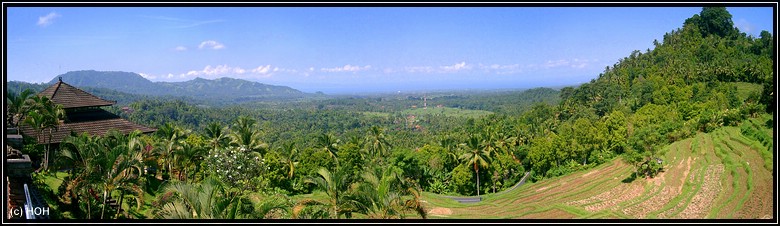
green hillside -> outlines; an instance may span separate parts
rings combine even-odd
[[[768,114],[742,124],[761,131],[758,135],[741,131],[740,127],[722,127],[710,133],[700,133],[691,138],[675,142],[661,148],[664,170],[651,179],[629,177],[634,168],[619,157],[595,168],[522,186],[513,191],[496,195],[485,195],[482,202],[474,204],[462,204],[436,194],[426,193],[424,199],[431,218],[508,219],[520,218],[547,219],[589,218],[644,219],[696,219],[711,218],[764,219],[773,217],[773,181],[771,164],[765,164],[765,160],[773,158],[771,150],[774,143],[761,144],[755,137],[772,136],[772,127],[767,127],[765,123],[773,121]]]

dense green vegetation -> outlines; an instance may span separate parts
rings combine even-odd
[[[515,219],[519,218],[544,219],[699,219],[707,218],[726,219],[770,219],[774,212],[772,196],[774,186],[772,171],[764,167],[760,150],[740,142],[754,143],[758,141],[754,138],[750,138],[737,127],[726,126],[717,129],[710,133],[700,133],[693,137],[674,142],[661,148],[664,171],[653,179],[641,179],[629,175],[635,168],[619,158],[612,159],[594,168],[524,185],[518,189],[485,195],[480,203],[459,203],[444,196],[432,193],[423,193],[423,197],[430,212],[429,217],[436,219]],[[767,113],[751,120],[761,122],[761,134],[772,135],[772,125],[762,124],[772,120]]]
[[[75,218],[123,217],[105,208],[108,198],[134,202],[141,218],[385,218],[427,217],[419,198],[422,192],[457,195],[483,195],[497,192],[513,186],[526,171],[533,171],[531,182],[538,182],[592,168],[619,158],[634,168],[617,172],[635,178],[652,178],[664,169],[668,144],[727,126],[736,126],[751,140],[735,141],[759,150],[766,165],[771,165],[773,141],[759,119],[774,108],[773,36],[763,31],[760,38],[748,36],[734,28],[726,8],[704,7],[701,13],[685,21],[683,27],[666,34],[653,50],[635,51],[610,67],[591,82],[558,91],[544,88],[523,91],[469,94],[441,93],[309,99],[291,102],[252,102],[224,107],[210,107],[181,100],[142,98],[127,105],[134,111],[128,113],[115,106],[109,110],[133,121],[158,128],[152,136],[132,134],[128,136],[112,134],[102,137],[80,135],[69,138],[58,154],[68,160],[79,160],[63,165],[72,167],[57,195],[77,201],[61,201],[65,205],[72,205]],[[144,186],[154,195],[152,202],[141,200]],[[717,146],[719,150],[734,150],[730,140]],[[154,181],[165,181],[160,189],[147,187]],[[569,207],[538,207],[540,212]],[[222,201],[201,205],[215,197]],[[23,108],[12,114],[27,115]],[[103,148],[111,152],[92,153]],[[599,183],[588,188],[596,190]],[[38,128],[51,128],[42,124]]]

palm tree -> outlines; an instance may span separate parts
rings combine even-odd
[[[320,149],[326,152],[335,160],[337,165],[338,165],[339,161],[338,160],[338,144],[340,141],[330,134],[322,133],[321,135],[317,137],[317,144]]]
[[[157,215],[158,218],[173,219],[236,219],[242,217],[241,208],[241,197],[227,190],[225,186],[216,179],[212,178],[208,178],[197,184],[193,184],[182,182],[173,182],[165,186],[161,195],[170,194],[178,194],[177,198],[169,203],[165,204]]]
[[[288,178],[290,179],[292,178],[294,174],[295,168],[298,164],[297,158],[299,153],[297,148],[295,146],[295,142],[292,142],[284,144],[282,146],[277,149],[279,151],[280,155],[279,155],[286,164],[289,169]]]
[[[127,168],[117,173],[117,176],[111,178],[113,183],[120,192],[118,207],[121,208],[127,192],[131,193],[136,200],[136,209],[140,209],[143,203],[143,189],[141,189],[143,169],[143,146],[139,138],[141,132],[137,129],[126,136],[126,145],[119,146],[122,148],[123,155],[118,158],[114,169],[118,169]],[[117,218],[120,212],[117,210]]]
[[[205,134],[208,141],[212,149],[217,149],[220,147],[224,147],[228,141],[228,137],[227,133],[228,131],[227,127],[223,127],[219,122],[212,122],[207,125],[205,129]]]
[[[366,214],[369,218],[378,219],[404,218],[404,212],[409,210],[417,212],[423,218],[427,217],[426,213],[422,206],[420,201],[419,190],[415,186],[411,186],[394,171],[395,170],[377,167],[376,172],[372,171],[366,171],[363,175],[364,182],[359,185],[356,194],[360,208],[360,212]]]
[[[15,127],[21,122],[23,122],[26,116],[30,109],[30,105],[26,103],[34,93],[34,91],[30,89],[26,89],[19,93],[11,92],[7,92],[6,98],[8,105],[8,113],[6,117],[7,122],[10,126]],[[18,135],[20,130],[17,130]]]
[[[178,180],[186,180],[190,172],[189,169],[193,169],[195,173],[196,172],[200,163],[208,153],[206,149],[202,147],[188,143],[189,142],[182,142],[182,147],[176,150],[175,149],[175,153],[177,164],[180,168],[178,175]]]
[[[243,129],[247,130],[250,129],[254,129],[257,124],[257,120],[254,119],[244,115],[238,117],[234,123],[234,128],[238,130],[242,130]]]
[[[66,188],[63,197],[67,205],[73,202],[85,201],[86,205],[86,219],[92,219],[91,201],[95,199],[88,191],[97,188],[96,185],[99,184],[100,178],[95,172],[99,169],[96,164],[92,164],[94,159],[98,157],[100,148],[98,148],[97,139],[90,136],[85,132],[76,136],[69,136],[64,139],[61,145],[60,157],[57,162],[64,166],[70,167],[70,180],[64,181]]]
[[[48,129],[48,137],[50,141],[54,130],[57,130],[62,120],[65,116],[65,111],[63,110],[61,105],[55,105],[51,100],[46,97],[38,96],[34,96],[27,101],[27,103],[30,107],[31,111],[28,118],[24,121],[38,132],[36,138],[40,141],[46,142],[43,135],[43,130]],[[44,171],[48,170],[50,146],[51,146],[50,142],[45,145],[44,159],[42,166]]]
[[[391,147],[391,145],[386,138],[384,133],[384,129],[380,127],[376,126],[372,126],[369,130],[367,141],[368,149],[371,156],[372,154],[372,162],[376,159],[382,160],[385,155],[386,157],[387,152]]]
[[[487,161],[491,154],[489,148],[485,144],[485,140],[478,136],[473,135],[469,137],[466,143],[460,145],[466,148],[467,152],[462,155],[460,159],[467,161],[467,164],[472,165],[476,173],[477,187],[477,195],[480,196],[479,183],[479,169],[482,168],[488,167],[488,163]]]
[[[233,126],[232,133],[229,135],[231,139],[231,144],[240,148],[246,151],[252,151],[260,153],[261,155],[265,155],[265,153],[268,148],[268,144],[261,141],[261,134],[256,125],[256,120],[245,116],[240,116],[236,121]]]
[[[253,199],[250,199],[253,204],[254,208],[253,212],[251,215],[257,218],[261,219],[277,217],[278,218],[283,218],[284,215],[291,216],[291,211],[292,203],[286,195],[278,194],[268,198],[266,198],[263,200],[258,200],[257,196],[249,196]],[[278,212],[282,212],[282,216],[278,216],[281,214]]]
[[[143,191],[140,187],[141,181],[143,153],[141,144],[138,138],[140,131],[135,131],[126,136],[113,129],[107,133],[105,137],[92,137],[85,133],[75,136],[66,137],[63,142],[59,160],[61,164],[70,166],[71,180],[67,181],[65,200],[75,198],[79,201],[85,201],[87,205],[87,218],[92,218],[91,201],[96,199],[97,194],[89,193],[93,190],[103,190],[101,214],[101,219],[105,217],[105,212],[107,201],[112,195],[114,191],[119,191],[119,206],[122,206],[126,192],[132,193],[137,201],[137,210],[141,207],[143,200]]]
[[[494,142],[494,146],[499,150],[513,157],[513,159],[517,160],[513,152],[512,153],[512,148],[515,146],[517,138],[513,136],[508,135],[502,132],[496,135],[496,138]]]
[[[347,182],[348,176],[343,170],[337,170],[332,173],[325,168],[320,168],[317,172],[319,176],[317,177],[305,179],[305,183],[313,184],[327,194],[328,200],[323,203],[316,201],[306,201],[326,206],[330,210],[331,218],[339,219],[342,214],[350,215],[355,209],[355,205],[354,201],[348,192],[350,186]]]
[[[135,193],[138,200],[139,208],[142,202],[143,192],[138,186],[142,172],[142,154],[141,145],[137,138],[140,134],[139,130],[132,132],[126,137],[123,136],[118,139],[121,144],[117,146],[113,146],[111,136],[104,137],[100,142],[103,150],[103,155],[96,159],[93,163],[99,166],[99,172],[94,172],[103,177],[102,183],[103,193],[103,206],[101,212],[101,219],[104,219],[104,215],[107,201],[112,192],[116,190],[121,190],[120,200],[123,199],[124,191],[130,190]]]
[[[158,164],[160,169],[159,171],[160,173],[164,168],[167,173],[169,178],[172,178],[172,165],[175,160],[175,156],[179,149],[181,149],[182,143],[179,138],[179,134],[175,132],[171,132],[169,137],[165,137],[155,143],[154,152],[157,157]],[[165,135],[165,132],[161,133]]]
[[[43,141],[42,134],[43,136],[43,131],[45,124],[45,115],[40,113],[37,111],[33,111],[28,114],[28,117],[24,119],[26,120],[23,122],[28,125],[34,130],[36,131],[36,140],[41,141]]]
[[[450,158],[453,162],[457,162],[459,161],[459,157],[457,153],[458,151],[458,145],[457,141],[453,138],[449,136],[447,136],[438,141],[440,145],[440,146],[444,148],[449,159]]]
[[[367,141],[360,136],[358,135],[352,135],[348,138],[347,142],[350,143],[355,144],[355,146],[360,147],[364,147],[366,142]]]

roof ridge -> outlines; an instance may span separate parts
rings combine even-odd
[[[50,86],[40,93],[38,95],[47,97],[58,104],[62,104],[64,108],[73,108],[99,106],[110,106],[116,104],[118,101],[111,101],[95,95],[65,82],[60,81]]]
[[[55,84],[56,86],[50,97],[47,98],[52,99],[53,99],[57,92],[61,86],[62,83],[64,83],[60,80],[57,84]]]
[[[117,101],[107,100],[95,95],[91,93],[74,86],[64,82],[61,81],[57,83],[61,83],[69,86],[77,90],[85,93],[89,95],[104,101],[111,102],[113,102],[115,105]],[[54,93],[56,93],[57,90],[56,89]],[[59,86],[56,88],[59,89]]]

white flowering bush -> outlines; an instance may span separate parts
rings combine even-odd
[[[247,151],[241,148],[235,147],[225,147],[227,148],[214,149],[210,150],[209,154],[206,159],[208,170],[211,174],[232,187],[242,189],[255,189],[262,180],[262,175],[267,169],[264,158],[259,153],[255,152]]]

